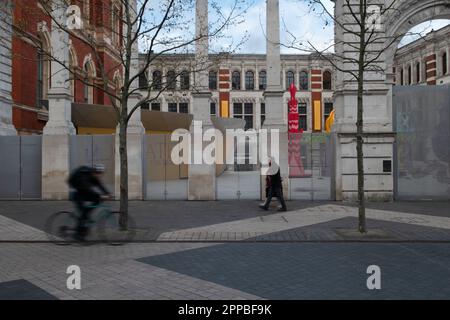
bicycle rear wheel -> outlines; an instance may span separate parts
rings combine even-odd
[[[47,220],[45,226],[45,231],[50,241],[55,243],[66,244],[73,241],[73,236],[75,233],[78,222],[78,219],[75,213],[67,211],[60,211],[50,216]]]
[[[136,226],[133,218],[128,214],[127,221],[127,226],[126,230],[122,230],[120,226],[120,212],[115,211],[107,214],[100,219],[97,224],[97,229],[98,239],[103,242],[110,244],[122,244],[133,241],[136,234]]]

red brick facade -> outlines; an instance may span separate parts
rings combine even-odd
[[[13,0],[14,8],[13,17],[16,30],[13,36],[12,49],[12,87],[13,109],[13,123],[20,134],[40,134],[45,125],[48,115],[47,111],[38,100],[38,54],[39,48],[45,48],[44,43],[50,41],[52,20],[46,13],[37,0]],[[116,49],[106,41],[99,41],[103,44],[97,48],[96,52],[100,58],[100,62],[87,44],[75,37],[70,37],[72,45],[71,51],[75,54],[78,65],[73,67],[79,79],[84,78],[83,63],[89,55],[96,69],[97,77],[90,81],[101,83],[99,75],[99,65],[102,65],[112,82],[116,70],[120,69],[119,62],[115,57],[113,53]],[[78,5],[81,10],[85,29],[95,32],[97,37],[103,36],[103,40],[111,37],[111,1],[89,0],[89,18],[83,14],[88,12],[82,5],[88,1],[78,0],[73,0],[72,4]],[[72,89],[74,102],[85,103],[84,95],[85,87],[82,81],[74,81],[76,86]],[[102,91],[92,87],[92,103],[110,105],[110,98]],[[49,62],[47,62],[47,72],[44,78],[46,89],[50,87],[51,81],[50,76],[51,72]],[[44,25],[44,30],[39,30],[40,25]]]

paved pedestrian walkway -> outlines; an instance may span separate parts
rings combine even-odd
[[[366,211],[369,231],[373,231],[375,236],[368,235],[364,237],[352,234],[350,230],[357,230],[358,220],[358,212],[356,207],[339,203],[307,203],[282,213],[260,211],[248,205],[257,205],[253,202],[243,202],[249,211],[242,211],[241,202],[225,203],[215,202],[195,204],[200,214],[193,213],[189,219],[183,209],[171,210],[169,201],[164,219],[157,216],[154,224],[144,211],[133,211],[133,204],[129,211],[137,222],[136,236],[133,241],[188,242],[268,241],[279,242],[321,241],[450,241],[450,217],[440,212],[436,215],[369,208]],[[41,207],[35,206],[32,214],[19,212],[16,217],[12,211],[8,212],[8,217],[0,215],[0,241],[48,241],[49,237],[45,234],[43,226],[49,214],[39,214],[46,203],[38,203]],[[152,216],[153,202],[138,203],[147,206],[148,215]],[[68,203],[55,203],[63,208]],[[206,214],[210,215],[207,219],[203,219]],[[191,203],[185,203],[188,209]],[[0,208],[4,205],[0,201]],[[49,206],[55,206],[54,202]]]
[[[289,212],[281,213],[258,211],[255,202],[167,203],[140,202],[131,204],[131,211],[137,222],[142,243],[131,243],[120,246],[97,244],[82,246],[75,244],[62,246],[51,243],[41,243],[48,237],[42,230],[47,213],[67,208],[69,204],[64,202],[0,203],[0,299],[187,299],[192,300],[217,299],[450,299],[450,215],[446,214],[447,207],[440,203],[432,210],[426,210],[418,204],[416,210],[405,210],[409,205],[371,207],[367,210],[368,226],[374,233],[366,237],[354,236],[357,225],[357,207],[340,203],[291,203]],[[381,290],[368,290],[367,285],[367,267],[377,265],[381,271]],[[81,271],[81,290],[70,290],[67,286],[67,268],[74,265],[79,266]]]

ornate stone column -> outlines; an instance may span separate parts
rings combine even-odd
[[[12,121],[12,99],[11,95],[12,89],[12,21],[12,5],[11,1],[7,1],[0,4],[0,31],[3,35],[0,41],[0,71],[1,75],[0,80],[0,135],[16,135],[17,133]]]
[[[279,0],[267,0],[266,16],[267,16],[266,26],[267,38],[266,42],[267,46],[267,87],[264,94],[266,109],[266,118],[263,129],[275,129],[279,130],[279,161],[280,171],[283,181],[283,185],[286,197],[289,195],[289,177],[288,154],[288,141],[287,124],[284,119],[284,115],[287,111],[283,99],[284,91],[282,87],[281,68],[280,35]]]
[[[71,97],[69,63],[69,34],[58,26],[66,26],[66,13],[67,5],[65,0],[54,0],[52,5],[51,44],[51,51],[54,58],[51,63],[52,76],[51,79],[51,87],[48,92],[49,108],[49,119],[43,131],[42,148],[42,198],[47,199],[60,200],[67,199],[69,188],[66,181],[70,170],[70,141],[69,137],[76,133],[73,125],[71,121]]]
[[[195,73],[195,86],[193,95],[193,108],[192,106],[193,120],[190,131],[193,136],[195,131],[206,130],[212,127],[209,104],[211,96],[208,86],[208,49],[209,45],[208,32],[208,0],[196,0],[196,37],[199,39],[196,43],[196,57],[197,69],[201,70]],[[190,164],[189,169],[188,194],[188,200],[216,200],[216,194],[215,165],[197,164]],[[196,151],[199,152],[203,151],[203,142],[192,140],[192,152]],[[192,154],[191,159],[195,159]]]

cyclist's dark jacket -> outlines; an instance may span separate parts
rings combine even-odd
[[[99,196],[99,193],[94,189],[97,188],[105,194],[109,194],[108,190],[104,186],[101,182],[94,174],[94,169],[86,166],[82,166],[77,169],[71,173],[68,181],[70,186],[78,192],[83,195],[90,196]]]

